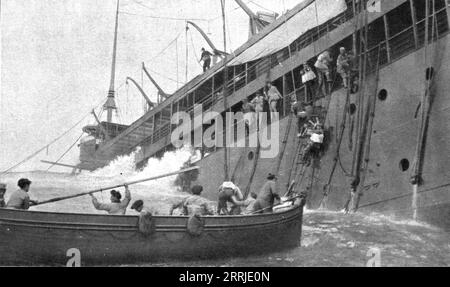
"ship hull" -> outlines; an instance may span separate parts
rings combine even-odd
[[[384,89],[389,93],[384,101],[377,99],[370,149],[370,158],[360,200],[360,211],[375,212],[407,218],[413,218],[413,187],[411,180],[416,149],[420,115],[417,111],[423,96],[427,66],[423,62],[425,50],[420,49],[380,69],[380,76],[377,88],[374,73],[368,78],[366,95]],[[417,194],[417,219],[450,230],[450,174],[447,170],[450,165],[450,126],[450,101],[446,94],[450,89],[450,65],[450,55],[447,48],[450,37],[446,36],[433,44],[429,51],[437,51],[431,66],[435,69],[434,92],[434,101],[432,105],[422,173],[423,183],[419,186]],[[342,89],[333,93],[330,99],[323,99],[316,104],[329,107],[325,124],[331,136],[328,150],[320,160],[306,169],[299,189],[306,191],[310,188],[308,202],[308,208],[319,208],[323,200],[323,191],[329,179],[336,155],[337,137],[341,124],[346,95],[346,91]],[[339,163],[331,180],[330,191],[326,201],[328,210],[342,210],[349,198],[353,153],[355,146],[355,137],[350,150],[349,122],[347,118],[343,141],[339,153]],[[196,163],[202,168],[197,184],[204,184],[207,195],[211,199],[217,199],[216,189],[224,179],[224,150],[219,150]],[[255,159],[250,160],[250,153],[256,154],[256,148],[229,148],[231,173],[235,174],[235,182],[245,190],[248,185]],[[293,168],[293,159],[296,154],[296,124],[292,123],[279,173],[278,187],[284,192],[292,179],[289,174]],[[257,192],[263,185],[269,172],[273,172],[277,158],[259,159],[250,189]],[[280,147],[288,124],[288,116],[280,121]],[[356,104],[356,96],[352,95],[351,102]],[[314,165],[314,180],[310,180]],[[402,160],[409,165],[402,167]]]

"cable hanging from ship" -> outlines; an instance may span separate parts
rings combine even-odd
[[[435,56],[437,55],[436,50],[431,48],[435,35],[435,27],[437,31],[437,24],[435,20],[436,13],[435,8],[435,0],[432,0],[431,15],[432,24],[431,31],[431,40],[429,35],[430,15],[430,2],[425,0],[425,20],[424,59],[423,59],[426,69],[426,75],[424,85],[425,86],[421,102],[421,115],[419,125],[415,155],[413,173],[411,177],[411,183],[413,188],[412,193],[413,194],[412,203],[413,218],[417,220],[418,200],[419,187],[423,184],[422,172],[423,174],[423,167],[425,156],[426,144],[429,122],[435,91],[433,89],[435,76],[434,70],[431,66],[431,62],[436,62]]]
[[[9,168],[0,173],[0,177],[9,173],[13,170],[27,162],[35,157],[43,151],[47,149],[54,144],[64,137],[70,132],[82,123],[91,113],[92,112],[90,112],[85,115],[77,122],[67,130],[57,137],[41,148],[31,154]],[[102,101],[97,106],[101,105],[101,104],[104,99],[102,99]]]

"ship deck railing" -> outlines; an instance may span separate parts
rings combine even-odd
[[[300,37],[289,46],[267,57],[252,61],[239,67],[229,67],[235,69],[228,74],[232,76],[227,81],[227,94],[229,97],[253,81],[266,74],[274,67],[289,59],[296,56],[298,51],[308,46],[312,43],[341,25],[353,19],[353,13],[352,9],[349,9],[333,19],[307,32]],[[377,63],[382,67],[406,55],[411,52],[420,48],[424,45],[425,31],[425,18],[419,21],[394,35],[368,49],[367,73],[371,73],[376,69]],[[441,38],[448,33],[447,7],[443,7],[428,17],[431,21],[435,15],[437,27],[433,38],[431,31],[432,27],[430,24],[430,30],[429,34],[430,40]],[[223,84],[213,88],[213,90],[210,94],[201,96],[201,99],[195,101],[196,104],[203,104],[203,111],[208,111],[217,104],[222,97],[223,89]],[[170,134],[172,129],[170,119],[160,125],[155,131],[141,142],[134,146],[153,144]],[[281,111],[280,117],[288,116],[290,109],[290,98],[293,94],[297,94],[297,99],[306,99],[306,87],[300,83],[294,90],[283,97],[282,105],[279,110]],[[184,111],[193,115],[193,105],[187,108],[181,107],[177,111]],[[339,85],[335,85],[333,91],[341,87]],[[336,76],[335,66],[332,73]],[[380,48],[380,59],[378,59],[378,52]],[[360,58],[360,55],[356,55],[356,59]],[[356,60],[355,67],[359,66]],[[240,72],[235,74],[236,69]]]

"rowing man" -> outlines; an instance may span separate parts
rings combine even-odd
[[[119,191],[113,190],[111,192],[111,203],[99,203],[97,199],[94,195],[90,194],[92,198],[92,202],[94,206],[97,210],[101,210],[106,211],[111,215],[125,215],[126,211],[127,208],[131,200],[131,195],[127,185],[126,187],[125,185],[125,198],[121,201],[122,196]]]
[[[4,198],[4,194],[6,193],[6,184],[0,183],[0,208],[4,208],[6,205]]]
[[[21,178],[18,182],[19,189],[12,193],[6,205],[7,208],[14,209],[28,210],[30,206],[35,205],[38,203],[36,200],[31,200],[29,195],[28,194],[30,187],[30,186],[32,182],[25,178]]]

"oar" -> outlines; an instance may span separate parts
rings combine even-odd
[[[124,183],[113,186],[105,187],[98,189],[73,195],[55,198],[40,202],[32,206],[34,206],[41,205],[69,199],[100,192],[124,186],[127,186],[135,184],[144,182],[158,179],[166,177],[183,173],[199,169],[199,166],[194,166],[196,167],[192,167],[169,173],[143,179]]]

